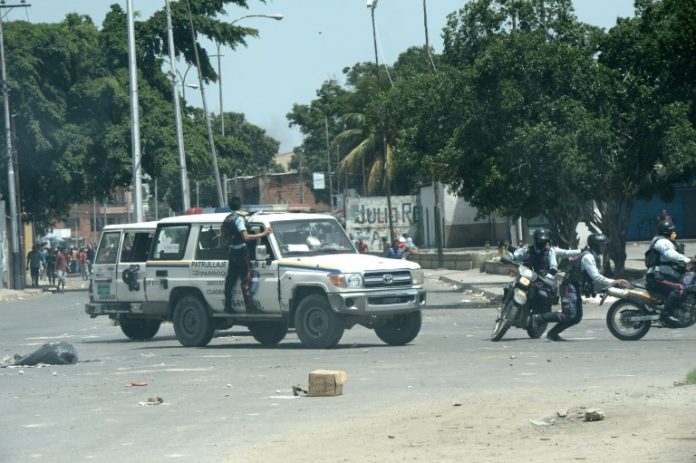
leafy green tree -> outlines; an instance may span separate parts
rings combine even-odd
[[[22,209],[39,225],[46,225],[66,214],[71,203],[106,198],[116,186],[129,185],[131,180],[131,137],[126,15],[121,7],[113,5],[99,31],[89,17],[72,14],[59,24],[35,24],[19,21],[5,23],[5,39],[13,121],[21,187]],[[142,168],[144,173],[159,180],[160,191],[176,210],[181,204],[176,143],[170,81],[162,70],[167,54],[164,10],[145,20],[136,22],[136,45],[141,123]],[[216,18],[230,4],[246,8],[246,0],[191,0],[191,7],[198,34],[231,47],[245,44],[244,37],[258,34],[255,30],[229,24]],[[239,152],[254,153],[243,166],[253,172],[269,166],[269,153],[277,143],[264,135],[261,130],[246,124],[239,135],[243,140],[230,137],[223,141],[223,158],[235,159]],[[190,178],[210,178],[210,162],[203,125],[184,117],[184,133]],[[186,2],[172,2],[176,54],[191,63],[193,54]],[[200,47],[204,80],[213,81],[217,78],[207,54]],[[6,179],[0,177],[0,183],[6,188]]]

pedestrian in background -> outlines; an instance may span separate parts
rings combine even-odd
[[[41,264],[39,249],[39,245],[34,245],[33,249],[28,253],[27,258],[27,265],[31,275],[32,283],[32,288],[39,288],[39,276]]]
[[[66,274],[68,270],[68,264],[67,259],[60,246],[57,250],[56,265],[56,276],[58,288],[58,292],[64,292],[66,279]]]
[[[48,250],[46,246],[41,245],[39,253],[40,257],[40,280],[46,280],[47,269],[46,271],[47,262],[46,259],[48,254]]]
[[[56,271],[57,257],[57,253],[56,249],[50,249],[46,258],[46,271],[49,285],[53,287],[56,283]]]

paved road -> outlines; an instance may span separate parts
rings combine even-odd
[[[257,445],[304,423],[332,423],[434,397],[457,397],[482,391],[531,390],[547,387],[620,386],[637,382],[667,386],[693,368],[696,355],[696,329],[677,331],[653,330],[642,342],[626,343],[612,339],[604,324],[602,311],[589,305],[585,322],[567,333],[573,342],[560,344],[528,339],[525,332],[514,328],[500,344],[488,341],[495,308],[453,309],[467,295],[430,279],[431,302],[440,309],[426,310],[422,333],[410,346],[396,347],[384,346],[372,332],[359,326],[347,332],[337,350],[304,350],[292,332],[278,348],[262,348],[242,329],[221,333],[207,348],[182,348],[174,338],[171,326],[166,324],[153,342],[130,342],[104,318],[90,319],[83,313],[86,292],[71,292],[0,304],[0,356],[29,353],[46,341],[59,339],[72,343],[81,355],[78,365],[0,369],[0,462],[69,462],[82,461],[203,462],[234,461],[235,450]],[[307,385],[307,373],[318,368],[339,369],[349,372],[344,396],[333,398],[290,398],[291,385]],[[144,406],[138,404],[157,395],[165,400],[161,406]],[[126,387],[132,381],[147,381],[145,387]]]

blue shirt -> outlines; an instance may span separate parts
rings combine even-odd
[[[384,256],[388,258],[401,259],[403,256],[403,249],[399,248],[397,248],[389,247],[386,251]]]

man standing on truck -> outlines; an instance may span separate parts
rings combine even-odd
[[[247,313],[256,313],[260,312],[252,298],[250,285],[251,275],[251,268],[249,255],[247,250],[246,243],[269,235],[272,231],[271,227],[267,227],[264,231],[254,234],[248,232],[244,215],[240,210],[242,205],[240,197],[233,197],[230,202],[230,207],[233,211],[224,220],[221,229],[223,239],[228,251],[228,269],[225,281],[224,294],[224,311],[232,314],[232,298],[233,290],[238,280],[240,281],[241,290]]]

